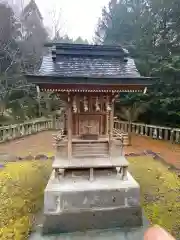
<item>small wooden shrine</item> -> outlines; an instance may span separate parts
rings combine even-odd
[[[137,202],[135,210],[140,209],[138,197],[139,195],[139,188],[137,184],[133,183],[129,174],[127,171],[128,163],[124,157],[122,149],[123,145],[124,135],[121,131],[114,128],[114,103],[121,92],[143,92],[150,84],[149,78],[141,77],[136,68],[133,59],[130,58],[128,52],[120,46],[110,46],[90,45],[72,44],[50,43],[45,46],[51,47],[50,55],[44,56],[40,70],[36,74],[26,74],[28,82],[38,85],[41,91],[50,92],[55,92],[66,104],[66,110],[64,118],[64,128],[56,135],[57,154],[53,166],[54,171],[45,191],[45,214],[48,220],[45,225],[48,232],[54,229],[54,222],[59,222],[59,225],[55,228],[64,231],[80,231],[82,227],[80,222],[73,222],[70,227],[65,213],[70,212],[73,219],[73,212],[78,209],[78,214],[82,211],[87,213],[86,218],[89,219],[83,228],[87,229],[91,228],[90,224],[94,221],[89,214],[94,211],[96,215],[99,208],[103,212],[102,216],[98,216],[96,220],[95,228],[112,227],[114,211],[122,211],[122,206],[118,206],[119,203],[111,202],[112,196],[110,192],[116,185],[120,187],[123,181],[127,181],[130,189],[137,190],[135,198]],[[108,179],[108,175],[111,179],[112,189],[108,190],[106,204],[102,203],[101,191],[106,189]],[[117,197],[121,198],[124,206],[131,208],[130,204],[124,194],[124,190],[119,192]],[[94,193],[99,194],[99,200],[89,200]],[[64,200],[63,193],[66,197],[66,191],[71,192],[72,196],[70,196]],[[103,225],[103,216],[109,218],[109,222]],[[117,215],[117,219],[120,225],[123,224],[121,220],[122,216]],[[58,216],[58,220],[53,218],[54,214]],[[54,194],[54,186],[58,186]],[[103,179],[100,183],[98,179]],[[71,185],[66,185],[72,181]],[[97,188],[97,183],[101,185]]]

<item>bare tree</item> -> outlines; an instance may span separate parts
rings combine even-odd
[[[6,3],[7,4],[0,4],[0,65],[1,69],[0,88],[0,114],[4,115],[6,111],[10,108],[15,107],[23,117],[26,117],[27,109],[32,101],[36,102],[36,98],[33,99],[28,89],[33,86],[28,86],[21,72],[24,68],[25,59],[24,56],[31,53],[33,65],[35,63],[34,58],[39,50],[43,47],[45,37],[40,36],[42,40],[39,45],[38,39],[40,31],[41,25],[38,26],[35,33],[33,33],[35,37],[33,38],[31,33],[32,28],[27,28],[24,24],[21,12],[24,13],[25,7],[23,0],[19,0],[17,8],[19,10],[14,13],[10,6]],[[12,109],[14,116],[17,116],[17,111]],[[40,60],[41,55],[41,51],[38,55]],[[13,69],[17,67],[18,72]],[[34,46],[35,43],[36,49]]]
[[[51,38],[54,40],[58,40],[63,36],[64,36],[66,31],[64,31],[66,30],[62,27],[65,26],[65,21],[63,20],[62,9],[58,7],[54,6],[52,6],[52,8],[48,13],[51,27],[50,34]]]
[[[131,146],[132,137],[132,133],[131,128],[132,122],[137,120],[140,114],[144,113],[147,109],[149,106],[149,104],[144,102],[134,102],[133,104],[126,106],[121,106],[120,111],[116,113],[117,117],[118,117],[123,120],[128,121],[128,129],[129,143]]]

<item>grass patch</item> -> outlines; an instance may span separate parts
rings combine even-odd
[[[146,214],[148,218],[152,224],[159,224],[170,232],[179,240],[180,234],[180,180],[177,175],[177,174],[172,172],[168,170],[167,166],[166,166],[150,157],[136,157],[134,158],[129,158],[130,166],[130,170],[133,175],[139,183],[141,187],[142,204],[144,208]]]
[[[34,216],[41,208],[43,204],[43,192],[51,171],[52,161],[48,160],[49,161],[33,161],[9,163],[4,169],[0,170],[0,240],[10,239],[19,240],[23,240],[27,238],[32,226]]]

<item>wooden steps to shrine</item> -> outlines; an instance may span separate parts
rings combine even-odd
[[[76,154],[75,153],[74,158],[95,158],[93,157],[100,158],[107,158],[110,156],[107,154],[93,154],[89,153],[87,154]]]
[[[75,157],[108,157],[109,155],[109,145],[108,141],[100,142],[94,141],[91,141],[87,142],[82,142],[84,143],[77,142],[73,142],[72,145],[72,156]]]

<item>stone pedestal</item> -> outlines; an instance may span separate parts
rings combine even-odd
[[[83,231],[91,229],[101,229],[123,227],[137,227],[142,225],[142,215],[140,203],[140,189],[138,184],[128,172],[126,180],[122,180],[119,176],[116,171],[107,170],[95,172],[94,179],[93,181],[89,181],[88,171],[83,170],[80,172],[70,172],[61,179],[55,178],[54,170],[45,190],[44,205],[44,213],[45,217],[43,231],[45,233],[70,232]]]
[[[129,239],[136,240],[143,240],[144,238],[144,234],[148,227],[149,227],[149,223],[143,214],[143,222],[142,226],[134,227],[117,228],[109,229],[111,228],[105,229],[95,229],[87,231],[79,232],[50,234],[46,235],[47,234],[42,234],[42,228],[41,223],[42,225],[42,219],[40,218],[38,219],[34,228],[29,238],[29,240],[91,240],[89,239],[98,240],[131,240]]]

